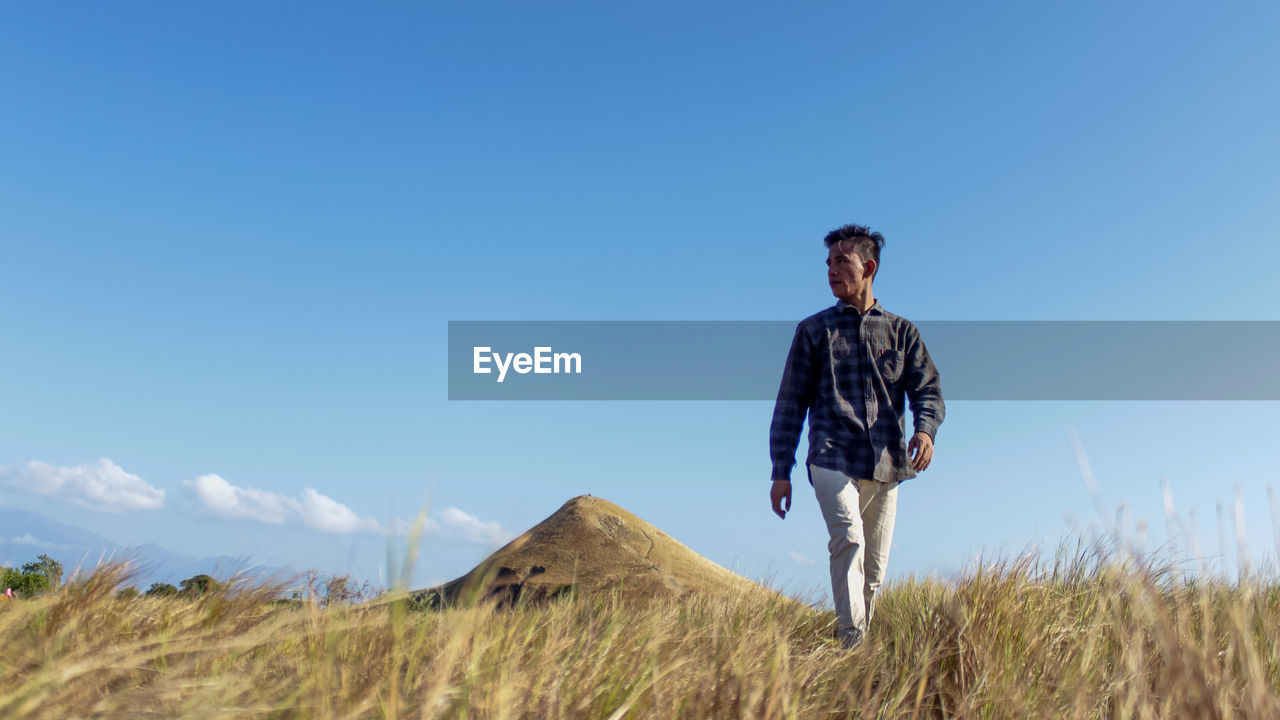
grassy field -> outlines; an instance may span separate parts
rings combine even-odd
[[[831,640],[834,617],[778,596],[700,597],[652,602],[619,596],[571,597],[505,611],[483,606],[419,613],[393,595],[358,607],[274,602],[272,588],[234,588],[197,599],[117,597],[125,570],[109,567],[35,599],[0,603],[0,717],[559,718],[1107,717],[1280,718],[1280,585],[1261,581],[1194,584],[1146,563],[1119,563],[1113,553],[1081,549],[1040,565],[1025,559],[974,567],[954,582],[921,580],[898,583],[884,591],[868,641],[854,652],[841,651]]]

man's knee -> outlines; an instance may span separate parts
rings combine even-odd
[[[864,545],[864,538],[861,528],[855,525],[843,525],[830,528],[829,551],[833,554],[850,550],[856,550]]]

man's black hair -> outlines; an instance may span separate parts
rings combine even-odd
[[[829,232],[824,239],[824,244],[828,249],[838,243],[849,241],[845,247],[846,251],[856,252],[862,261],[874,260],[876,264],[873,280],[880,267],[880,251],[884,246],[885,240],[881,233],[872,231],[867,226],[848,224]]]

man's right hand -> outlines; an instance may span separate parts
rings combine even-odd
[[[784,519],[791,506],[791,483],[787,480],[774,480],[772,484],[770,496],[773,510],[780,518]]]

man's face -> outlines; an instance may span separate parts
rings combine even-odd
[[[869,261],[864,262],[857,253],[847,251],[849,243],[841,242],[830,246],[827,260],[829,285],[834,296],[846,300],[862,294],[870,287],[874,263]]]

